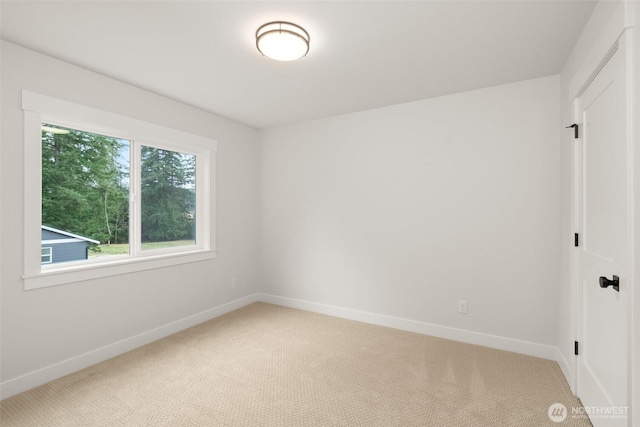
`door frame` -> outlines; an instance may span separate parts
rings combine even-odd
[[[632,88],[632,92],[629,101],[628,115],[630,138],[636,148],[633,155],[634,174],[633,178],[634,192],[634,220],[633,239],[634,244],[633,261],[631,267],[633,274],[633,289],[631,289],[630,326],[631,331],[630,352],[630,363],[638,369],[630,371],[630,400],[632,421],[640,422],[640,258],[640,146],[640,120],[637,119],[640,114],[640,6],[637,2],[630,2],[626,5],[630,8],[628,12],[629,24],[633,26],[627,30],[629,43],[630,59],[628,63],[627,75]],[[636,120],[632,120],[635,116]]]
[[[573,123],[577,123],[582,131],[582,122],[579,99],[592,81],[616,51],[620,53],[624,64],[627,89],[626,106],[626,138],[627,160],[626,166],[628,179],[626,200],[627,218],[627,226],[631,236],[627,243],[627,252],[629,271],[627,282],[629,287],[628,316],[628,366],[629,380],[627,384],[628,400],[628,426],[633,425],[633,420],[640,420],[640,369],[633,370],[633,366],[640,366],[640,285],[638,272],[640,272],[640,220],[635,213],[640,213],[640,149],[634,149],[635,142],[640,144],[640,127],[639,120],[633,120],[636,111],[640,114],[640,78],[635,77],[634,70],[640,70],[640,36],[635,51],[634,34],[633,28],[626,28],[611,47],[574,96],[571,103],[571,111]],[[578,139],[573,139],[572,153],[571,216],[571,225],[575,233],[581,233],[582,195],[582,136],[580,131]],[[574,250],[571,256],[571,291],[573,330],[576,341],[581,342],[582,291],[579,282],[579,264],[578,251]],[[569,384],[573,392],[577,394],[578,387],[577,356],[570,362],[573,374]]]

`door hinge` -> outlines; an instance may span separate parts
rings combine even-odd
[[[578,341],[574,341],[574,353],[575,355],[579,355],[579,345]]]
[[[579,246],[579,235],[580,234],[576,233],[574,235],[574,246],[577,247]]]
[[[578,139],[579,137],[579,125],[577,124],[573,124],[565,128],[573,128],[574,130],[574,139]]]

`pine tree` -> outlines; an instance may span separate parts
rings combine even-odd
[[[154,242],[193,239],[193,214],[195,201],[194,182],[194,167],[195,157],[177,152],[142,146],[141,177],[141,230],[142,242]]]

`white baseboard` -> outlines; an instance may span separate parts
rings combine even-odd
[[[247,296],[181,319],[145,332],[71,358],[40,369],[0,383],[0,399],[6,398],[59,378],[139,347],[232,311],[258,301],[258,294],[252,294]]]
[[[0,383],[0,400],[9,397],[103,361],[201,323],[258,301],[383,326],[507,351],[554,360],[558,362],[562,371],[570,384],[572,379],[570,366],[558,348],[552,346],[438,325],[340,307],[260,293],[256,293],[247,296],[125,339]]]
[[[555,358],[571,390],[574,395],[576,394],[576,383],[574,375],[574,370],[573,368],[575,365],[570,364],[560,349],[561,348],[557,348],[556,356]]]
[[[422,322],[339,307],[261,293],[257,295],[259,301],[303,310],[387,327],[473,344],[557,361],[559,352],[557,347],[520,340],[460,329]]]

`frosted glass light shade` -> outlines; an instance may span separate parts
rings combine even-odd
[[[257,29],[256,36],[256,44],[257,48],[263,55],[275,60],[282,61],[291,61],[308,55],[310,38],[308,33],[301,27],[295,24],[287,22],[270,22]]]

